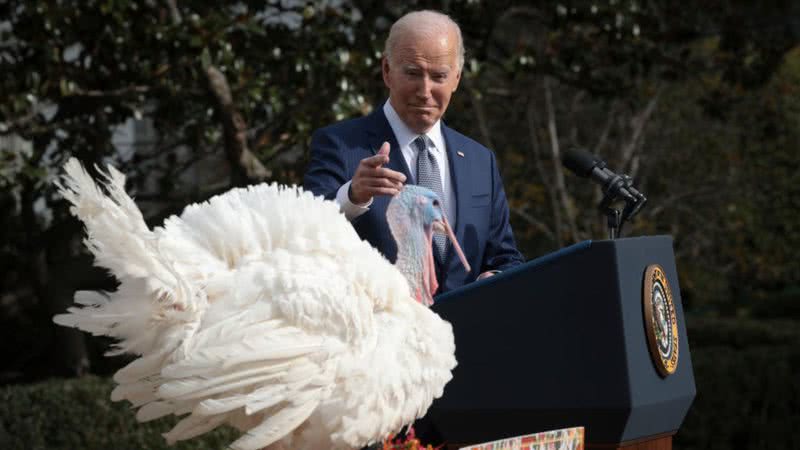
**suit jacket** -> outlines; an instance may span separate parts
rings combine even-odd
[[[438,293],[442,293],[473,281],[481,273],[488,270],[503,270],[519,264],[525,260],[516,248],[509,220],[509,209],[494,154],[479,143],[449,128],[442,123],[442,132],[444,136],[456,202],[455,235],[473,269],[466,273],[451,245],[442,260],[437,258],[437,276],[440,286]],[[315,131],[311,144],[311,161],[304,179],[304,188],[334,201],[338,189],[352,177],[361,159],[374,155],[385,141],[391,144],[390,161],[385,167],[404,173],[409,181],[412,177],[390,125],[381,108],[377,108],[367,116],[341,122]],[[387,196],[375,196],[368,212],[354,219],[352,223],[359,236],[369,242],[393,263],[396,259],[397,247],[386,222],[386,209],[391,198]]]

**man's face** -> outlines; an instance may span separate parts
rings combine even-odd
[[[432,39],[409,35],[403,36],[396,44],[391,55],[391,61],[384,57],[382,67],[384,81],[390,92],[390,103],[403,121],[415,133],[426,133],[442,116],[447,108],[452,94],[457,88],[460,78],[457,54],[457,38],[453,32],[445,29],[437,33]]]

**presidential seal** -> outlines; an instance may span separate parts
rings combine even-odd
[[[654,264],[647,267],[644,278],[643,295],[643,302],[645,329],[650,353],[659,374],[663,377],[673,374],[677,368],[679,352],[677,318],[671,290],[664,271],[660,265]]]

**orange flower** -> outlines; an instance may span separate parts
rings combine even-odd
[[[404,437],[396,437],[396,435],[390,435],[383,443],[382,450],[440,450],[444,448],[444,445],[434,447],[431,445],[423,445],[416,436],[413,427],[410,426]]]

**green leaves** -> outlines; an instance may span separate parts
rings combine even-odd
[[[496,150],[513,210],[514,228],[531,258],[573,238],[568,228],[554,225],[576,208],[578,236],[600,237],[604,225],[595,218],[596,190],[566,177],[567,196],[553,196],[548,180],[557,169],[552,140],[555,135],[562,151],[576,145],[594,150],[623,172],[633,168],[652,200],[633,233],[674,233],[687,292],[699,302],[725,302],[743,279],[764,286],[797,281],[800,268],[784,243],[800,243],[796,162],[800,117],[800,64],[797,51],[786,52],[794,32],[777,6],[763,6],[768,27],[761,29],[736,9],[709,11],[672,2],[478,2],[462,1],[431,3],[434,8],[444,5],[462,26],[467,52],[465,71],[446,118],[447,123]],[[367,113],[387,97],[380,70],[380,53],[390,24],[410,6],[378,7],[367,1],[318,2],[244,1],[231,5],[201,0],[150,2],[127,0],[88,0],[79,4],[49,1],[26,2],[16,9],[0,4],[9,19],[0,28],[0,71],[14,76],[0,77],[0,151],[12,152],[4,137],[21,135],[31,144],[26,163],[41,170],[4,170],[5,187],[35,189],[24,197],[53,207],[50,181],[65,158],[76,154],[87,162],[116,161],[130,174],[130,186],[152,201],[152,211],[172,211],[230,186],[231,161],[226,158],[223,118],[208,87],[207,68],[214,66],[223,74],[249,147],[281,182],[299,182],[305,166],[310,132],[335,121]],[[719,266],[726,269],[710,283],[704,268]]]
[[[145,423],[137,423],[134,412],[126,402],[110,402],[110,395],[113,385],[112,380],[94,377],[85,377],[77,380],[54,379],[48,382],[28,386],[4,387],[0,389],[0,445],[5,449],[98,449],[121,448],[176,449],[212,450],[224,448],[238,437],[239,433],[230,428],[223,427],[202,437],[168,446],[161,434],[167,432],[179,420],[176,416]]]

